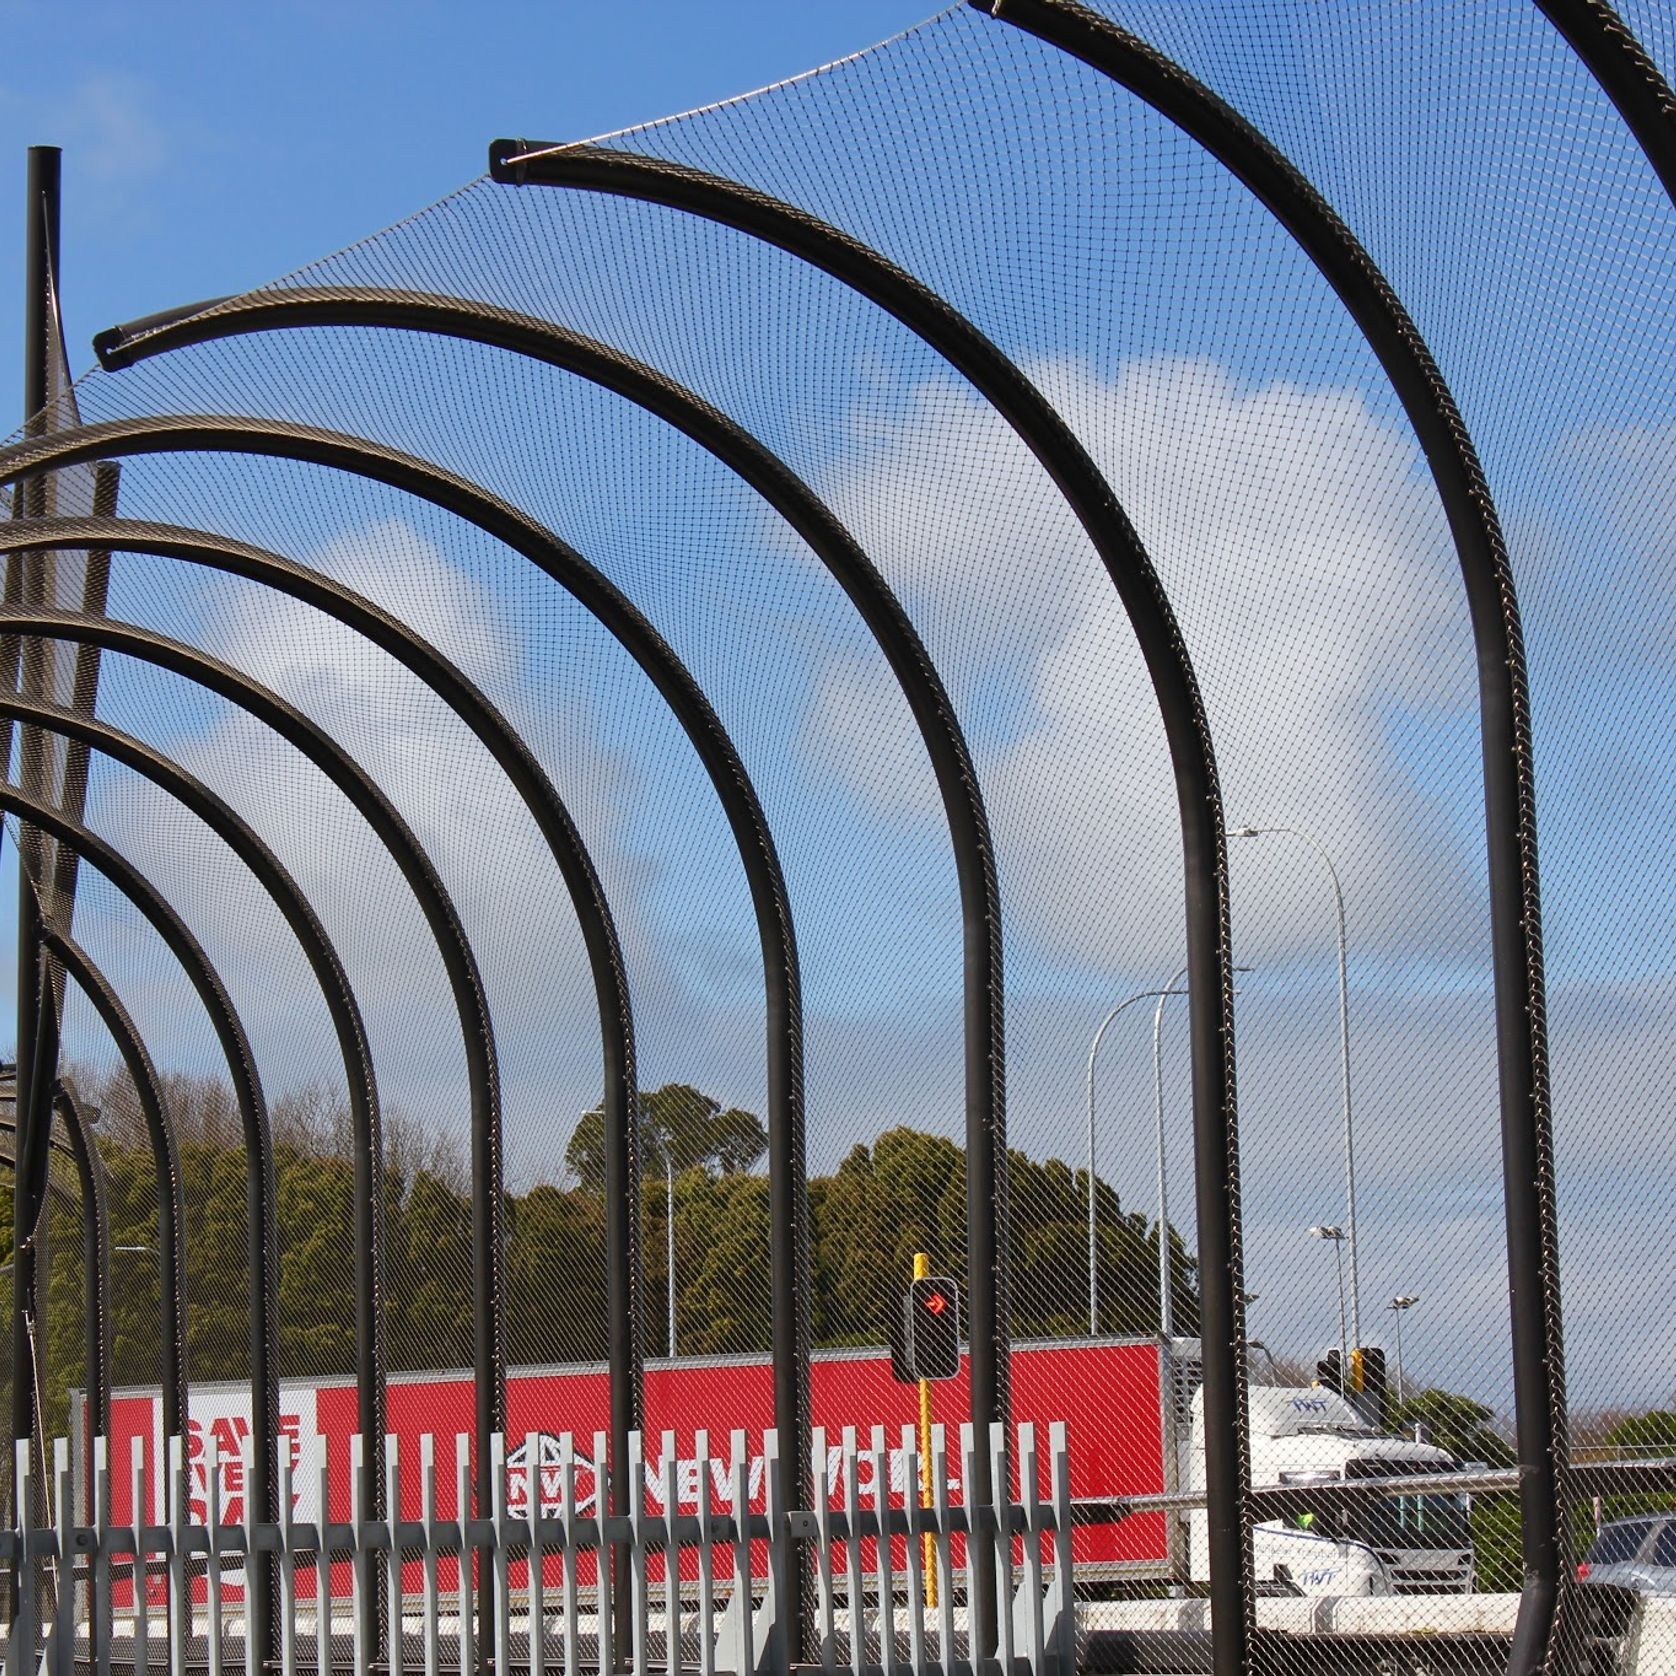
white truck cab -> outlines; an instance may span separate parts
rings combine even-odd
[[[1473,1565],[1466,1496],[1430,1493],[1390,1498],[1370,1498],[1351,1509],[1257,1524],[1253,1529],[1254,1564],[1258,1584],[1293,1588],[1309,1596],[1471,1592]],[[1330,1389],[1254,1383],[1248,1386],[1252,1485],[1307,1485],[1377,1477],[1448,1473],[1459,1468],[1451,1455],[1430,1444],[1380,1433],[1348,1400]],[[1202,1490],[1205,1484],[1202,1389],[1194,1389],[1190,1403],[1185,1476],[1189,1490]],[[1208,1536],[1203,1509],[1189,1515],[1189,1567],[1192,1581],[1208,1581]],[[1264,1351],[1251,1368],[1254,1381],[1269,1372]],[[1172,1346],[1179,1366],[1185,1343]]]

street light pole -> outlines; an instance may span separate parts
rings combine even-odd
[[[1187,974],[1185,965],[1170,980],[1164,991],[1159,993],[1155,1008],[1153,1042],[1155,1124],[1157,1151],[1158,1251],[1160,1335],[1166,1342],[1173,1337],[1172,1267],[1167,1210],[1167,1186],[1161,1043],[1162,1016],[1165,1000]]]
[[[1391,1300],[1388,1306],[1394,1315],[1396,1342],[1396,1366],[1397,1400],[1399,1407],[1405,1400],[1402,1342],[1402,1321],[1404,1313],[1421,1299],[1416,1295],[1398,1295]]]
[[[1101,1022],[1092,1040],[1087,1063],[1086,1088],[1087,1123],[1087,1213],[1089,1332],[1091,1337],[1098,1335],[1098,1307],[1096,1204],[1095,1073],[1097,1055],[1106,1030],[1125,1009],[1137,1001],[1166,993],[1162,991],[1143,991],[1129,996],[1114,1006]],[[1160,1166],[1162,1170],[1162,1155],[1160,1151]]]
[[[1353,1131],[1347,962],[1347,929],[1345,903],[1338,873],[1326,847],[1308,831],[1290,826],[1262,827],[1247,826],[1232,833],[1235,838],[1250,838],[1273,834],[1293,836],[1313,849],[1327,869],[1333,891],[1336,912],[1340,1039],[1341,1095],[1346,1187],[1346,1232],[1350,1256],[1350,1286],[1351,1324],[1355,1343],[1360,1346],[1362,1334],[1359,1301],[1359,1260]]]
[[[666,1258],[667,1280],[667,1332],[668,1356],[672,1361],[676,1356],[676,1284],[674,1206],[674,1176],[668,1139],[666,1135],[663,1145],[666,1179]]]
[[[1166,1341],[1173,1336],[1173,1269],[1168,1220],[1166,1142],[1163,1095],[1161,1036],[1164,1003],[1171,995],[1187,993],[1177,988],[1189,969],[1184,966],[1174,974],[1164,989],[1157,992],[1153,1034],[1155,1125],[1157,1153],[1158,1243],[1160,1334]],[[1230,969],[1235,973],[1250,973],[1252,967],[1237,965]]]
[[[1314,1225],[1307,1230],[1311,1235],[1333,1243],[1337,1260],[1338,1298],[1340,1327],[1340,1350],[1339,1381],[1340,1395],[1348,1397],[1350,1374],[1346,1322],[1343,1247],[1346,1241],[1346,1230],[1336,1225]]]

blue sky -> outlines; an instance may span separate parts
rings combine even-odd
[[[468,7],[436,0],[279,0],[257,7],[166,0],[140,8],[121,0],[77,0],[71,6],[29,0],[5,7],[6,50],[0,68],[0,205],[21,207],[25,147],[51,143],[65,148],[65,297],[77,370],[87,363],[90,335],[109,324],[206,296],[246,290],[412,212],[481,172],[489,140],[503,134],[572,138],[600,133],[739,93],[867,45],[930,14],[930,0],[846,0],[839,6],[748,0],[699,7],[676,0],[555,0]],[[20,296],[21,239],[0,239],[0,297]],[[0,393],[20,390],[19,347],[0,343]]]

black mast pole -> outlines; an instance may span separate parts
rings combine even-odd
[[[39,907],[35,895],[36,883],[44,876],[41,834],[20,823],[18,853],[16,1080],[17,1156],[13,1218],[12,1439],[35,1442],[36,1330],[39,1322],[40,1265],[34,1240],[43,1218],[49,1158],[50,1104],[37,1097],[37,1059],[43,1048]],[[56,147],[30,147],[27,162],[25,260],[24,422],[27,430],[38,433],[47,423],[44,413],[50,394],[49,342],[54,316],[52,292],[59,256],[61,154]],[[39,737],[24,734],[19,740],[19,779],[40,780]],[[17,487],[26,511],[44,512],[47,493],[45,477]],[[40,642],[23,642],[23,683],[39,685]],[[21,1568],[15,1579],[23,1589],[34,1587],[33,1568]],[[22,595],[29,597],[29,577],[19,571]],[[43,1085],[50,1098],[52,1068],[48,1066]],[[43,1474],[30,1474],[38,1486]]]

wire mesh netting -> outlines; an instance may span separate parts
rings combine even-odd
[[[408,221],[220,310],[226,329],[81,379],[52,420],[141,429],[159,415],[226,416],[365,439],[463,478],[557,537],[632,602],[710,702],[760,803],[785,880],[800,972],[816,1424],[911,1423],[916,1392],[852,1370],[889,1341],[916,1251],[965,1282],[972,899],[962,900],[960,809],[933,768],[934,731],[803,507],[833,521],[895,596],[949,700],[993,848],[1005,969],[1006,1290],[1016,1417],[1067,1421],[1082,1496],[1183,1492],[1181,1505],[1078,1534],[1084,1624],[1165,1656],[1207,1579],[1197,1249],[1181,809],[1159,703],[1123,603],[1065,487],[971,377],[854,285],[745,228],[618,191],[480,179]],[[1042,393],[1105,478],[1165,586],[1202,694],[1228,828],[1252,1480],[1262,1485],[1512,1467],[1517,1444],[1477,644],[1451,516],[1389,370],[1299,242],[1210,151],[1109,76],[1019,29],[959,6],[868,52],[758,94],[594,142],[599,151],[734,181],[871,247],[961,314]],[[1185,7],[1140,0],[1102,8],[1256,126],[1320,191],[1400,297],[1461,411],[1510,550],[1530,669],[1565,1336],[1562,1445],[1576,1463],[1676,1455],[1669,1106],[1671,1023],[1670,357],[1676,222],[1654,171],[1590,74],[1535,6],[1387,0]],[[350,471],[249,426],[199,427],[162,451],[120,442],[120,517],[260,548],[362,596],[449,659],[524,740],[570,813],[608,902],[634,1006],[648,1435],[768,1423],[773,1264],[764,1021],[774,988],[738,827],[635,642],[509,541],[491,506],[416,494],[380,464]],[[185,564],[152,538],[112,557],[108,616],[207,653],[293,706],[380,787],[429,859],[478,969],[505,1140],[507,1350],[516,1369],[574,1369],[574,1386],[513,1388],[515,1434],[559,1391],[602,1426],[610,1327],[600,994],[573,900],[536,816],[458,708],[362,633],[218,560]],[[384,1116],[388,1366],[468,1377],[473,1351],[469,1010],[447,980],[424,896],[339,785],[264,721],[134,640],[103,655],[97,713],[211,786],[272,848],[319,916],[359,1001]],[[281,1370],[335,1391],[355,1368],[350,1096],[353,1080],[300,942],[233,852],[165,790],[96,753],[84,815],[176,904],[229,987],[269,1098],[279,1170]],[[1445,1638],[1460,1668],[1501,1668],[1525,1568],[1510,1475],[1468,1498],[1445,1487],[1258,1522],[1254,1582],[1289,1669],[1340,1668],[1305,1629]],[[192,1377],[248,1380],[243,1147],[218,1046],[178,966],[108,881],[81,870],[74,932],[122,994],[169,1083],[187,1183]],[[99,1119],[125,1247],[155,1247],[153,1166],[126,1070],[83,996],[69,995],[63,1057]],[[113,1258],[117,1382],[156,1385],[155,1262]],[[1560,1538],[1567,1575],[1627,1517],[1669,1500],[1577,1492]],[[78,1384],[79,1321],[55,1224],[50,1423]],[[92,466],[76,466],[28,517],[95,512]],[[61,555],[34,600],[81,610],[84,563]],[[1668,68],[1670,17],[1647,2],[1625,15]],[[777,497],[752,478],[739,432],[784,463]],[[74,645],[51,646],[51,701],[70,704]],[[1584,1614],[1559,1646],[1560,1668],[1592,1668]],[[414,313],[421,296],[462,305],[452,333]],[[967,1418],[964,1382],[936,1393],[938,1420]],[[391,1411],[458,1402],[419,1380]]]

